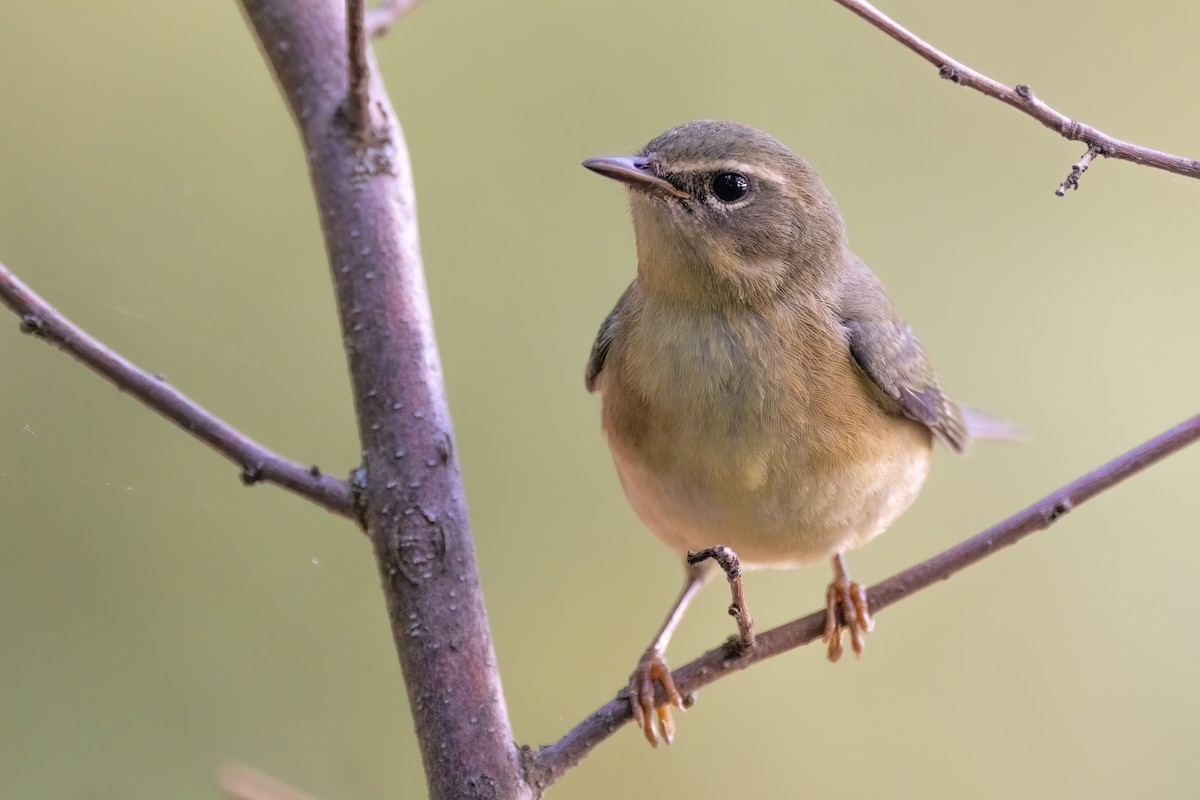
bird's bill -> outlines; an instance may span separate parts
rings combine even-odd
[[[587,159],[583,162],[583,166],[603,176],[614,179],[626,184],[631,188],[650,193],[658,193],[681,198],[688,198],[687,194],[669,182],[653,173],[649,160],[643,157],[628,157],[606,156]]]

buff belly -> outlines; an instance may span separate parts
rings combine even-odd
[[[881,404],[877,389],[853,361],[835,318],[825,309],[799,309],[774,317],[689,314],[665,305],[647,317],[632,314],[621,323],[641,335],[614,340],[599,386],[603,399],[602,420],[622,486],[634,510],[657,537],[679,554],[719,545],[732,547],[745,565],[785,568],[813,562],[861,545],[883,532],[917,497],[928,470],[933,437],[928,428]]]
[[[613,441],[611,451],[627,499],[648,528],[671,549],[681,554],[717,545],[733,547],[744,564],[753,567],[791,567],[823,560],[838,552],[856,548],[883,532],[915,499],[927,475],[931,446],[929,433],[911,421],[896,419],[887,453],[872,453],[869,459],[835,464],[825,459],[808,460],[793,454],[759,460],[759,470],[731,470],[719,465],[712,469],[694,461],[667,470],[649,462],[642,454]],[[724,453],[716,460],[725,465],[744,463],[736,443],[709,443],[710,451]],[[680,454],[695,449],[681,445]]]

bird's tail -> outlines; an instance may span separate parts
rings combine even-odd
[[[1021,443],[1027,443],[1031,437],[1027,429],[991,412],[984,410],[963,405],[962,410],[964,423],[970,440],[1000,440]]]

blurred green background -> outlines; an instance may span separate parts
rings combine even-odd
[[[622,190],[578,167],[587,155],[630,152],[670,125],[697,117],[733,118],[765,128],[809,158],[840,200],[856,248],[880,274],[958,398],[1002,412],[1035,432],[1028,447],[982,446],[965,462],[941,451],[921,501],[883,537],[850,559],[856,576],[871,583],[960,540],[1197,410],[1197,182],[1121,163],[1100,161],[1066,200],[1051,192],[1082,151],[1010,109],[937,79],[935,70],[831,2],[494,3],[430,0],[376,47],[414,159],[425,260],[496,647],[518,740],[549,743],[618,690],[677,590],[678,566],[626,507],[598,427],[598,400],[582,390],[582,368],[597,326],[633,274],[634,252]],[[421,797],[424,781],[368,546],[352,526],[272,487],[243,488],[232,465],[0,316],[0,798],[213,798],[216,766],[243,761],[327,799]],[[816,646],[791,653],[703,690],[672,748],[652,752],[631,728],[601,746],[553,790],[558,797],[874,796],[940,798],[1195,796],[1200,730],[1196,491],[1200,451],[1188,451],[1076,511],[1051,530],[883,613],[864,660],[830,666]],[[301,152],[290,120],[234,3],[62,2],[8,5],[0,25],[0,259],[89,331],[273,448],[342,475],[356,464],[355,427],[323,251]],[[1189,155],[1200,151],[1200,105],[1191,102],[1200,6],[1182,2],[1100,7],[1088,2],[891,0],[884,9],[951,54],[1117,136]],[[818,607],[828,573],[753,573],[748,595],[759,624],[774,625]],[[730,633],[724,588],[712,588],[690,614],[669,655],[678,665]]]

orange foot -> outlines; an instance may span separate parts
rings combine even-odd
[[[645,737],[652,746],[656,747],[660,738],[668,744],[673,741],[674,727],[670,707],[684,708],[683,700],[674,683],[669,670],[660,653],[652,649],[644,654],[630,678],[629,697],[634,720],[642,729]],[[655,705],[655,682],[661,683],[667,701],[661,705]]]
[[[837,662],[842,654],[842,629],[849,630],[852,648],[856,656],[860,656],[864,650],[865,634],[873,631],[874,623],[870,613],[865,587],[851,580],[843,569],[838,569],[835,561],[835,580],[828,586],[826,620],[823,638],[828,646],[828,657],[831,662]],[[844,623],[839,618],[839,611]]]

